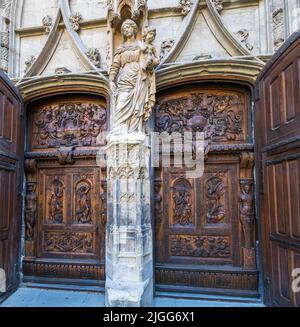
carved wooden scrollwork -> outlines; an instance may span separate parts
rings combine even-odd
[[[230,241],[228,237],[199,236],[184,235],[171,236],[171,254],[175,256],[180,256],[203,257],[220,257],[222,258],[230,256]]]
[[[33,148],[45,148],[71,146],[91,146],[97,144],[97,136],[106,129],[106,121],[107,115],[106,110],[99,105],[95,104],[66,103],[63,104],[48,106],[41,109],[37,109],[34,113],[33,122],[34,120],[34,135],[32,144]]]
[[[238,95],[233,95],[206,93],[201,93],[197,92],[189,95],[174,99],[163,100],[158,103],[156,110],[156,130],[159,132],[166,132],[170,133],[175,132],[203,132],[206,140],[210,140],[214,142],[223,142],[243,139],[243,112],[240,107],[244,105],[244,98]]]
[[[92,233],[87,233],[79,232],[81,233],[69,232],[61,232],[63,233],[55,232],[45,232],[44,237],[45,241],[44,242],[44,250],[47,252],[70,253],[82,254],[93,253],[93,243],[94,239]]]

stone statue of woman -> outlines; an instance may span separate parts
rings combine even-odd
[[[127,19],[122,25],[121,30],[124,41],[118,48],[115,54],[109,75],[111,87],[114,95],[113,124],[113,133],[124,134],[136,132],[143,132],[145,123],[151,115],[151,111],[155,101],[155,78],[154,69],[160,63],[152,44],[156,35],[155,29],[151,28],[146,28],[143,34],[143,43],[137,40],[138,27],[134,21]]]

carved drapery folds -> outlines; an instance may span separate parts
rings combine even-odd
[[[48,219],[48,223],[53,224],[62,224],[64,219],[64,209],[63,211],[64,203],[63,204],[64,196],[64,185],[62,181],[59,177],[55,177],[55,178],[52,182],[48,191],[48,212],[49,214]]]
[[[33,148],[45,148],[71,146],[87,146],[96,145],[97,141],[97,136],[106,129],[106,110],[100,106],[96,104],[67,103],[52,106],[48,106],[41,109],[39,108],[35,111],[33,119],[34,123],[34,131]]]
[[[206,218],[207,224],[216,224],[224,222],[226,216],[225,205],[225,194],[226,188],[225,183],[226,173],[221,173],[215,174],[207,179],[205,185],[206,207]]]
[[[91,184],[89,180],[83,176],[83,178],[77,182],[75,189],[76,213],[76,223],[81,224],[88,224],[92,223],[92,218],[91,197],[91,188],[92,188]]]
[[[253,178],[254,156],[253,152],[244,152],[241,154],[240,173],[240,201],[240,219],[241,225],[243,232],[244,238],[243,253],[244,267],[252,269],[256,268],[255,238],[255,221],[254,198],[254,182]]]
[[[243,129],[244,120],[241,108],[245,104],[243,97],[236,95],[224,95],[205,93],[192,93],[190,95],[169,100],[163,100],[158,103],[156,110],[156,130],[159,132],[166,132],[170,133],[175,132],[203,132],[206,140],[210,140],[213,142],[223,142],[237,140],[242,140],[244,132]]]
[[[25,207],[25,236],[26,244],[25,242],[26,254],[29,258],[34,256],[34,247],[36,236],[36,222],[37,200],[37,181],[36,176],[37,168],[37,164],[36,160],[32,159],[25,160],[26,184]]]
[[[193,224],[193,215],[192,192],[192,188],[189,182],[185,179],[181,178],[176,181],[173,186],[173,224],[180,225],[184,226]]]

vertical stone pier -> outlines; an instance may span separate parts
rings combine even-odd
[[[106,238],[106,306],[113,307],[130,307],[151,306],[153,301],[153,276],[152,233],[150,203],[150,180],[149,176],[150,154],[149,138],[142,132],[115,135],[108,135],[107,158],[108,198],[108,216]]]

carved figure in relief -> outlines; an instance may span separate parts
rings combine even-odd
[[[124,133],[139,132],[143,131],[144,124],[148,119],[155,100],[154,96],[155,92],[154,72],[154,68],[158,65],[159,61],[154,51],[152,44],[155,38],[155,30],[150,28],[145,29],[144,37],[144,42],[137,41],[138,25],[133,21],[129,19],[122,24],[121,30],[124,40],[115,53],[113,63],[110,70],[110,83],[114,96],[114,102],[113,133]]]
[[[253,236],[254,228],[254,218],[253,195],[253,190],[252,181],[248,180],[241,180],[240,183],[241,190],[240,205],[241,221],[243,226],[245,241],[245,247],[248,248],[253,248],[254,246]]]
[[[26,240],[32,240],[34,236],[35,215],[36,209],[37,196],[36,193],[36,183],[28,183],[27,185],[26,200],[26,211],[25,215],[26,227]]]
[[[63,186],[62,182],[58,179],[55,179],[52,185],[52,189],[50,198],[48,203],[49,209],[49,216],[50,214],[49,221],[52,223],[57,224],[61,224],[63,221]]]
[[[207,181],[206,186],[206,201],[207,211],[206,215],[208,224],[209,223],[222,223],[225,218],[225,207],[222,202],[222,198],[225,192],[225,188],[224,185],[223,180],[217,177],[212,177]]]
[[[76,195],[76,212],[77,222],[83,224],[87,224],[92,222],[91,211],[91,207],[90,194],[91,186],[86,183],[82,183],[77,186]]]

